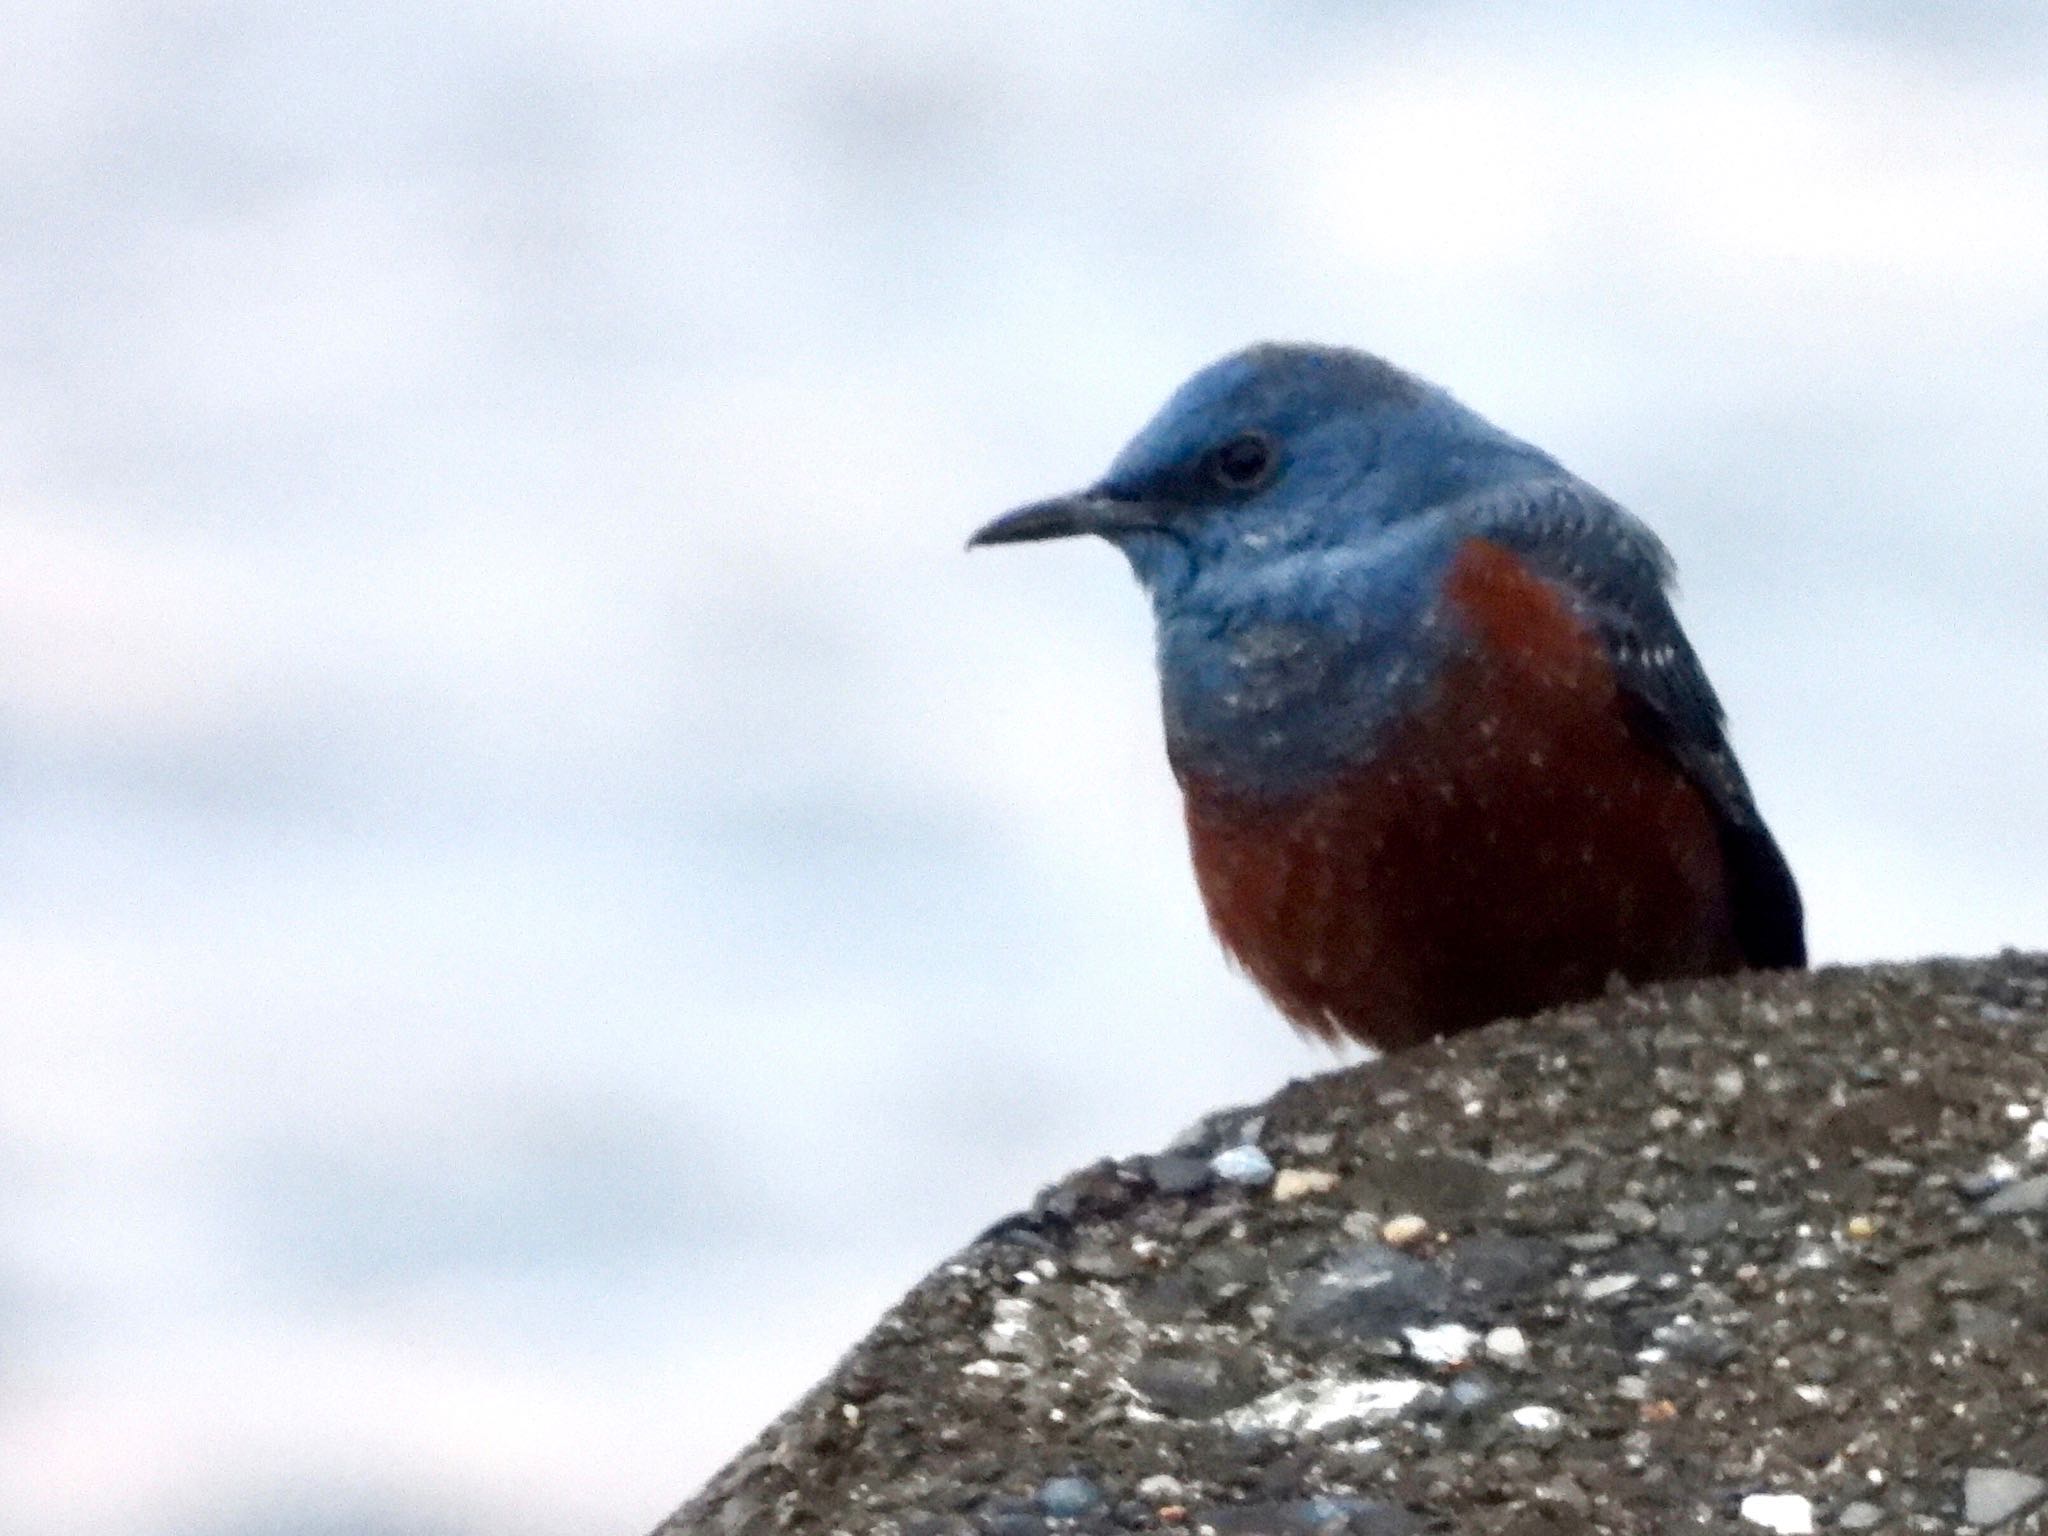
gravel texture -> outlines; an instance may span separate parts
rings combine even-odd
[[[1163,1154],[1096,1164],[1054,1187],[927,1277],[834,1371],[662,1527],[662,1533],[1002,1536],[1161,1530],[1259,1536],[1424,1533],[2048,1530],[2048,956],[1763,976],[1616,996],[1291,1085],[1266,1105],[1211,1115]]]

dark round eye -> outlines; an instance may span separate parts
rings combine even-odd
[[[1271,444],[1264,435],[1256,432],[1246,432],[1233,437],[1214,451],[1211,461],[1212,474],[1220,484],[1231,490],[1247,490],[1259,484],[1266,476],[1272,464],[1273,456]]]

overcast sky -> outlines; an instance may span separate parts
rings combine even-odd
[[[964,534],[1005,505],[1086,482],[1189,370],[1259,336],[1361,344],[1432,377],[1644,514],[1680,558],[1683,605],[1764,808],[1802,878],[1820,959],[1912,956],[2048,940],[2048,678],[2040,663],[2048,582],[2048,12],[2023,6],[1796,4],[988,4],[130,6],[64,0],[23,9],[0,34],[0,1136],[0,1527],[27,1536],[626,1532],[649,1526],[823,1369],[916,1276],[1048,1179],[1324,1065],[1226,968],[1203,931],[1159,742],[1144,603],[1099,546],[962,555]]]

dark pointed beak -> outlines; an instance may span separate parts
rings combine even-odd
[[[1082,492],[1028,504],[996,518],[969,537],[968,547],[1045,540],[1085,534],[1110,535],[1119,531],[1157,525],[1153,512],[1145,503],[1123,500],[1093,492]]]

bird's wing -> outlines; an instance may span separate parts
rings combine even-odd
[[[1674,761],[1707,798],[1718,819],[1738,942],[1749,965],[1760,967],[1797,967],[1806,963],[1802,907],[1795,880],[1758,810],[1726,736],[1724,710],[1669,602],[1674,566],[1660,540],[1638,519],[1575,479],[1559,478],[1494,489],[1445,510],[1455,525],[1508,548],[1567,592],[1601,640],[1640,730]]]

